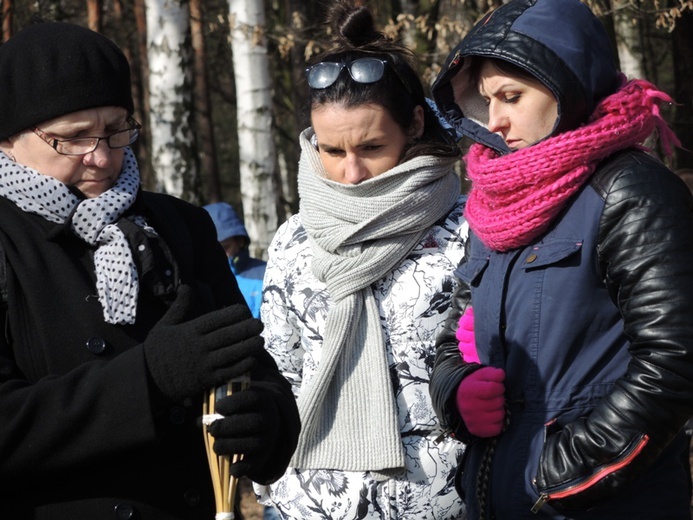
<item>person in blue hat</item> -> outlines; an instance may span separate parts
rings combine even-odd
[[[207,204],[204,209],[209,213],[215,225],[217,232],[217,238],[226,253],[231,270],[236,278],[239,288],[255,318],[259,318],[262,299],[263,280],[267,262],[251,257],[249,251],[250,238],[244,225],[231,205],[224,202]],[[271,506],[263,506],[263,520],[274,520],[279,518],[275,508]]]
[[[240,290],[245,298],[253,316],[259,319],[262,297],[263,280],[266,266],[266,261],[251,257],[249,250],[250,238],[244,225],[231,205],[224,202],[219,202],[206,205],[204,209],[209,213],[216,227],[218,240],[224,249],[231,269],[236,278]]]

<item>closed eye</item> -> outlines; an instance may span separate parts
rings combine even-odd
[[[511,93],[509,94],[500,94],[497,96],[501,102],[508,104],[515,104],[519,101],[521,97],[521,93]],[[482,96],[482,98],[486,107],[490,106],[490,102],[491,102],[490,98],[486,96]]]
[[[324,153],[331,156],[337,157],[342,156],[345,154],[344,150],[337,148],[325,147],[321,147],[323,153]]]

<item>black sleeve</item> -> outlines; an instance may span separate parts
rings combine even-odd
[[[271,484],[280,478],[286,470],[296,448],[301,427],[298,409],[290,384],[280,373],[274,360],[268,353],[261,366],[256,367],[251,374],[251,387],[263,393],[267,399],[272,399],[279,414],[279,421],[280,427],[276,438],[277,442],[272,446],[267,446],[272,453],[264,467],[255,468],[247,475],[251,480],[263,485]]]
[[[453,294],[451,309],[444,323],[443,329],[436,339],[436,354],[434,366],[429,386],[429,391],[435,411],[443,428],[452,430],[455,437],[463,441],[467,442],[474,438],[468,431],[457,409],[456,402],[456,392],[460,383],[467,375],[480,368],[480,365],[466,363],[462,358],[456,337],[456,333],[460,318],[470,303],[471,297],[471,292],[467,283],[458,278],[457,288]]]
[[[280,478],[286,470],[297,445],[300,428],[300,420],[296,401],[289,383],[281,373],[271,355],[267,352],[260,364],[251,371],[251,387],[263,393],[265,399],[272,400],[279,414],[279,430],[278,441],[267,449],[272,450],[272,455],[264,466],[253,468],[248,476],[253,481],[262,484],[269,484]],[[200,233],[199,240],[214,243],[211,247],[199,248],[196,261],[206,275],[212,277],[209,284],[213,289],[218,307],[246,302],[231,271],[223,249],[216,240],[216,232],[210,217],[202,208],[198,212]]]
[[[599,257],[607,286],[622,314],[625,333],[630,341],[629,350],[631,358],[626,374],[616,382],[610,394],[600,401],[590,414],[566,425],[563,430],[548,437],[541,456],[536,482],[539,491],[549,496],[559,490],[582,483],[582,491],[552,504],[577,509],[589,508],[599,501],[614,495],[645,472],[679,431],[693,412],[693,233],[693,198],[680,180],[656,160],[638,152],[618,162],[619,168],[610,174],[608,170],[599,178],[606,202],[599,229]]]

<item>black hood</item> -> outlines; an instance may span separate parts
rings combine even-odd
[[[470,84],[468,72],[473,56],[503,59],[531,73],[552,92],[558,101],[558,119],[552,135],[576,128],[585,122],[599,102],[618,88],[619,80],[608,35],[601,23],[586,5],[577,0],[512,0],[481,19],[450,54],[432,88],[433,98],[444,117],[459,133],[501,151],[509,151],[501,137],[485,129],[488,115],[486,104],[479,94],[477,85]]]

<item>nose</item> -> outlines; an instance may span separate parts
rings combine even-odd
[[[357,184],[368,178],[369,172],[362,160],[355,154],[347,154],[345,161],[345,173],[344,175],[345,183],[350,184]]]
[[[99,168],[106,168],[109,164],[111,160],[111,148],[109,147],[106,138],[99,141],[95,150],[83,156],[83,163],[86,165],[93,165]]]
[[[494,133],[502,133],[502,131],[508,127],[509,123],[508,117],[502,107],[497,103],[492,102],[489,104],[488,125],[488,129]]]

